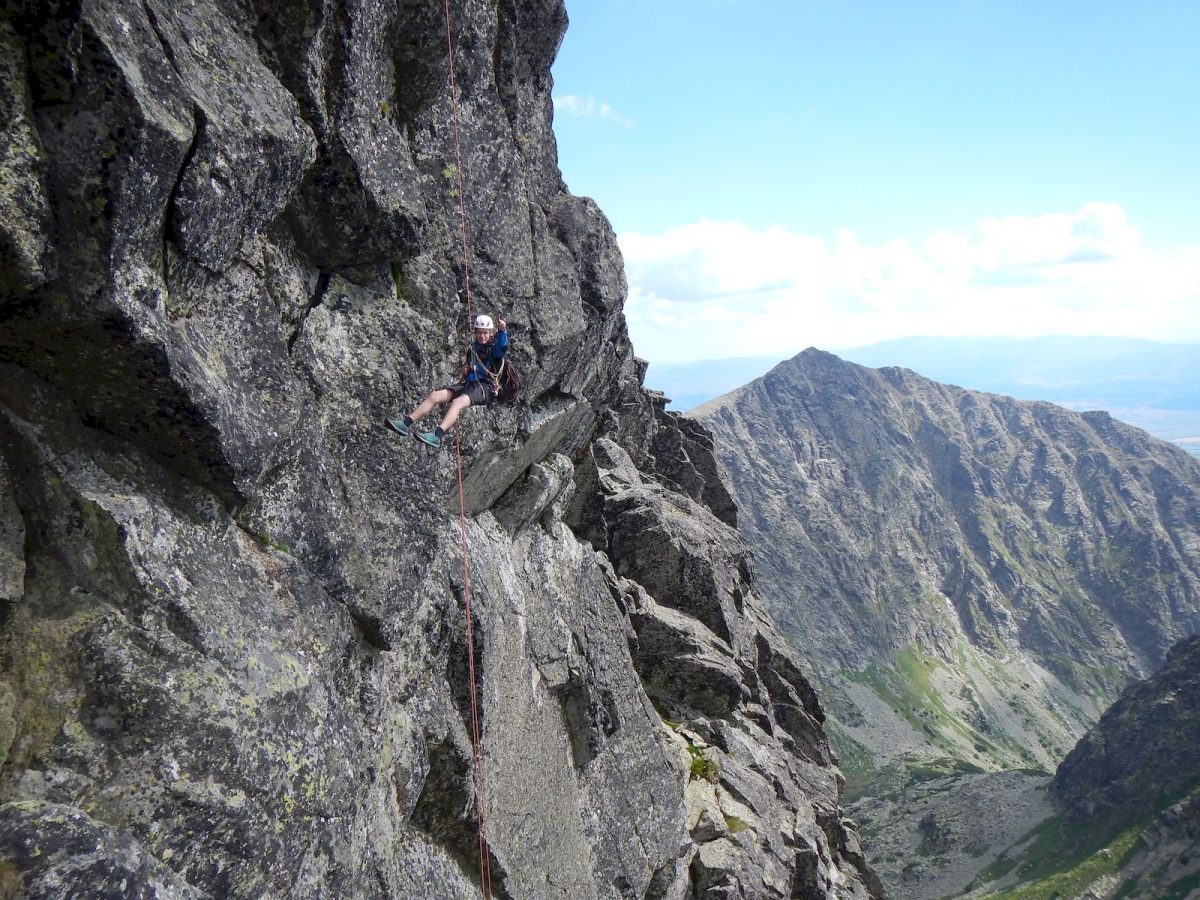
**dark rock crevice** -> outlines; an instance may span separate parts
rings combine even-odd
[[[480,876],[480,846],[477,835],[471,756],[447,738],[427,747],[428,766],[423,785],[412,813],[412,822],[437,845],[447,848],[456,860],[463,873],[478,884]],[[506,880],[502,862],[489,852],[487,861],[492,896],[515,900],[505,887]]]

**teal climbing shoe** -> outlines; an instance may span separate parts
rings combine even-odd
[[[412,433],[412,427],[404,422],[404,418],[398,418],[385,421],[386,426],[400,435],[404,437],[409,437]]]
[[[426,444],[437,449],[441,444],[441,440],[435,432],[416,432],[415,436],[417,440]]]

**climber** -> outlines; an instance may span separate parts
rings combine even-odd
[[[474,339],[461,371],[462,381],[433,391],[407,416],[386,421],[387,426],[402,436],[413,436],[432,447],[438,447],[446,433],[453,427],[462,411],[469,406],[488,406],[494,401],[498,390],[499,374],[502,362],[508,347],[508,338],[505,319],[498,318],[498,329],[489,315],[477,315],[474,321]],[[431,432],[414,431],[414,424],[419,421],[435,407],[447,403],[449,407],[438,426]]]

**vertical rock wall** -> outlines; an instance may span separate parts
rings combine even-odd
[[[298,0],[5,0],[0,6],[0,653],[0,889],[40,897],[470,897],[479,894],[467,685],[464,589],[453,457],[403,442],[378,425],[454,375],[463,333],[468,267],[473,309],[505,315],[529,389],[526,407],[468,412],[462,430],[487,822],[497,897],[864,897],[880,891],[839,808],[839,782],[815,696],[762,611],[705,432],[655,408],[625,332],[623,263],[604,214],[562,185],[552,133],[549,67],[567,23],[562,4],[548,0],[453,1],[463,164],[456,170],[441,2]],[[458,175],[462,175],[470,258],[459,254]]]

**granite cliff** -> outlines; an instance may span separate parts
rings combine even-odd
[[[839,806],[840,784],[816,695],[763,609],[706,430],[669,413],[647,392],[625,328],[623,264],[609,224],[593,202],[569,194],[556,164],[549,71],[568,19],[555,0],[453,1],[462,167],[456,161],[441,2],[235,0],[4,0],[0,19],[0,894],[39,897],[469,897],[479,895],[468,697],[464,581],[472,586],[487,825],[494,895],[513,898],[870,897],[881,891]],[[378,426],[453,374],[463,340],[465,275],[458,234],[458,201],[464,201],[473,305],[509,319],[515,357],[527,374],[527,406],[468,414],[462,428],[469,579],[463,580],[454,459],[402,441]]]

